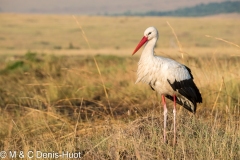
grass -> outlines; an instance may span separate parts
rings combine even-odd
[[[174,29],[183,48],[184,60],[175,48],[168,47],[166,38],[172,34],[165,21],[160,22],[165,29],[164,36],[160,39],[162,43],[158,48],[157,53],[169,57],[185,64],[191,68],[196,83],[200,89],[203,97],[203,103],[199,105],[195,116],[178,106],[177,111],[177,144],[173,147],[172,102],[168,102],[169,115],[167,128],[168,144],[163,144],[163,110],[160,97],[145,84],[135,84],[137,64],[139,57],[130,55],[140,38],[145,26],[136,28],[132,21],[139,25],[154,22],[157,18],[119,17],[115,18],[109,17],[77,17],[80,21],[85,20],[82,25],[93,50],[88,50],[75,22],[71,16],[48,16],[36,15],[32,17],[28,15],[17,15],[18,19],[14,21],[9,21],[12,15],[5,16],[1,15],[4,22],[0,27],[15,25],[22,26],[22,31],[12,30],[17,34],[11,43],[7,39],[14,33],[6,28],[0,35],[5,38],[3,45],[7,48],[1,49],[0,70],[0,150],[28,151],[57,152],[65,151],[74,152],[80,151],[83,159],[237,159],[240,155],[240,120],[239,116],[240,112],[239,51],[238,47],[213,39],[205,37],[206,34],[222,38],[239,45],[239,37],[236,33],[238,29],[229,29],[229,26],[236,26],[238,21],[230,19],[211,21],[211,18],[188,19],[182,18],[178,19],[170,18],[169,22]],[[77,47],[81,44],[79,52],[72,54],[74,49],[58,49],[55,53],[65,53],[57,55],[42,51],[41,45],[33,42],[38,38],[44,47],[63,46],[68,48],[71,40],[72,46]],[[26,42],[20,41],[17,36],[24,37],[24,33],[33,32],[33,30],[27,30],[28,23],[35,23],[36,30],[42,30],[38,37],[26,37]],[[116,41],[110,35],[118,34],[118,41],[125,47],[111,48]],[[203,40],[196,40],[197,43],[206,44],[200,47],[195,45],[194,41],[190,39],[194,35],[201,35]],[[12,54],[8,55],[9,51],[7,47],[21,42],[25,43],[28,47],[17,45],[11,50]],[[66,24],[70,22],[74,25],[66,26],[66,33],[58,23]],[[214,31],[206,26],[215,23],[219,25]],[[184,29],[192,34],[188,36],[180,36]],[[62,33],[63,39],[54,38],[58,31]],[[100,30],[99,39],[93,36],[96,29]],[[227,34],[219,35],[224,28],[230,30]],[[130,27],[123,28],[115,22],[118,21]],[[119,33],[114,33],[114,27],[120,27]],[[25,49],[25,53],[18,54],[18,50]],[[71,34],[68,29],[72,27],[75,33]],[[87,55],[78,54],[82,51],[91,54]],[[201,24],[191,23],[195,21],[201,21]],[[103,37],[107,38],[108,42],[103,42]],[[105,31],[103,26],[110,29]],[[129,30],[135,33],[128,34]],[[28,48],[35,51],[26,51]],[[104,48],[98,49],[102,44]],[[119,53],[114,55],[108,53]],[[175,29],[175,25],[180,27]],[[75,35],[75,40],[71,39]]]
[[[116,50],[116,48],[121,49],[132,49],[143,36],[143,32],[148,26],[152,25],[158,28],[160,35],[160,40],[158,44],[158,48],[176,48],[177,44],[174,40],[175,38],[166,22],[168,21],[176,31],[183,48],[207,48],[224,46],[228,46],[228,44],[219,42],[210,38],[206,38],[205,35],[219,37],[237,44],[240,44],[239,36],[231,36],[234,35],[238,35],[238,30],[240,23],[237,19],[229,17],[227,18],[216,17],[202,18],[186,18],[156,17],[106,17],[84,16],[75,16],[82,28],[86,34],[92,49],[99,50],[103,49]],[[23,50],[23,54],[27,50],[45,51],[54,50],[55,46],[59,46],[64,50],[68,50],[70,42],[75,47],[80,48],[81,51],[89,48],[85,40],[82,36],[81,31],[75,19],[70,15],[63,15],[59,16],[55,15],[44,15],[10,14],[0,14],[1,23],[0,28],[0,34],[1,50]]]

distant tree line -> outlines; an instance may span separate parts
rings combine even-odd
[[[228,1],[226,2],[216,3],[200,4],[193,7],[189,7],[175,10],[173,11],[151,11],[144,13],[134,13],[128,12],[124,13],[124,15],[131,16],[177,16],[192,17],[205,16],[218,14],[229,13],[240,13],[240,1]]]

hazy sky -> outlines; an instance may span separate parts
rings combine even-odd
[[[136,12],[144,12],[153,10],[158,11],[162,11],[171,10],[184,7],[191,6],[202,3],[217,2],[228,1],[226,0],[153,0],[149,1],[145,0],[0,0],[0,12],[4,12],[27,13],[51,13],[70,14],[74,13],[75,14],[91,14],[118,13],[122,13],[127,11]]]

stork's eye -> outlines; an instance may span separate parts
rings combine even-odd
[[[153,32],[149,32],[148,35],[149,35]]]

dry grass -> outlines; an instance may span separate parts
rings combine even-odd
[[[47,54],[40,52],[35,53],[31,52],[14,56],[2,54],[0,62],[0,111],[0,150],[36,151],[59,152],[63,150],[71,152],[81,151],[83,159],[237,159],[240,155],[240,120],[239,116],[240,112],[239,48],[214,39],[205,37],[206,34],[222,38],[239,45],[239,38],[236,33],[237,29],[227,27],[238,25],[230,19],[224,24],[222,20],[218,19],[213,23],[208,19],[178,19],[170,18],[169,22],[174,29],[182,46],[182,50],[184,54],[184,60],[175,48],[168,48],[168,44],[164,44],[167,36],[172,34],[165,21],[157,24],[166,29],[161,39],[162,44],[157,49],[158,54],[170,57],[183,63],[191,68],[196,82],[203,96],[203,103],[199,105],[195,116],[178,106],[177,113],[177,143],[173,148],[172,141],[172,102],[168,104],[169,111],[168,128],[168,144],[163,143],[163,128],[161,98],[146,85],[142,84],[134,85],[137,63],[139,57],[130,55],[147,24],[159,18],[134,18],[120,17],[116,18],[108,17],[77,17],[87,35],[93,49],[91,50],[83,49],[88,46],[81,36],[77,37],[78,27],[71,16],[43,16],[37,15],[31,19],[36,21],[35,27],[42,31],[39,41],[47,40],[60,46],[73,37],[61,29],[62,25],[53,24],[59,22],[66,24],[72,23],[71,27],[75,25],[75,39],[71,42],[85,46],[79,50],[72,50],[68,49],[54,50],[57,54],[61,51],[62,55]],[[24,31],[15,31],[20,34],[11,40],[16,44],[22,42],[41,51],[41,45],[32,45],[36,37],[26,37],[26,42],[20,41],[18,36],[23,38]],[[116,36],[118,34],[118,40],[126,49],[122,51],[121,47],[117,49],[108,47],[117,42],[110,35]],[[30,17],[26,15],[16,15],[19,19],[14,22],[21,24],[24,28],[28,26],[19,21],[28,22]],[[6,48],[0,51],[4,52],[10,50],[6,46],[14,45],[6,38],[3,44]],[[13,54],[26,47],[17,44],[12,50]],[[199,39],[195,41],[189,39],[194,35],[201,35],[206,42]],[[123,24],[129,26],[125,28],[119,26],[114,21],[125,20]],[[100,31],[100,39],[93,39],[96,28]],[[9,25],[14,21],[8,21],[1,15],[5,23],[1,27]],[[191,35],[187,36],[180,36],[184,28]],[[220,32],[224,28],[228,28],[229,32],[221,36]],[[212,30],[209,24],[218,24],[219,28]],[[209,45],[196,48],[195,42]],[[53,38],[61,30],[63,38]],[[119,27],[122,34],[114,32],[114,27]],[[189,24],[175,29],[181,22]],[[79,55],[83,50],[91,54],[91,55]],[[98,50],[98,41],[104,47]],[[132,21],[143,27],[136,28]],[[46,28],[46,22],[50,23],[51,28]],[[197,20],[206,23],[191,23]],[[7,37],[11,37],[12,33],[6,32]],[[109,30],[104,31],[103,26],[107,26]],[[129,56],[124,56],[124,52],[128,52]],[[110,41],[103,42],[103,37]],[[107,53],[115,53],[120,55],[111,55]],[[104,55],[95,55],[97,53],[104,53]],[[129,30],[135,33],[128,34]],[[73,52],[77,54],[66,55]],[[5,32],[0,32],[2,37]],[[206,31],[202,31],[200,25]],[[51,52],[51,47],[47,48]]]
[[[106,17],[84,16],[75,16],[82,28],[86,34],[92,49],[100,50],[103,49],[119,50],[124,49],[132,49],[143,35],[143,31],[150,25],[157,27],[160,34],[160,39],[158,44],[158,48],[176,48],[177,44],[175,38],[166,22],[168,21],[176,31],[180,42],[183,48],[191,48],[226,47],[229,45],[206,37],[204,36],[207,35],[218,37],[240,45],[240,41],[237,35],[239,34],[238,29],[240,25],[240,21],[238,19],[230,18],[213,17],[207,18],[182,18],[160,17]],[[78,25],[71,15],[63,15],[59,16],[55,15],[29,15],[7,14],[0,14],[1,23],[0,26],[0,34],[1,50],[31,50],[35,51],[56,50],[70,50],[75,48],[79,50],[88,49],[88,45],[82,35]]]

